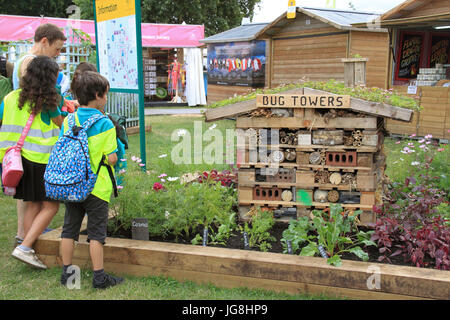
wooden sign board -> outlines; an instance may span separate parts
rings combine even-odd
[[[144,240],[148,241],[149,240],[148,219],[146,218],[136,218],[132,220],[132,239],[137,240]]]
[[[321,108],[342,109],[346,109],[350,108],[350,103],[351,99],[349,95],[269,95],[259,94],[257,97],[257,107],[260,108]]]

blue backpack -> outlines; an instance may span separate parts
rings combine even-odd
[[[83,123],[81,127],[77,126],[75,122],[75,114],[68,115],[68,124],[69,128],[63,136],[59,138],[53,149],[48,162],[44,176],[44,180],[47,197],[58,201],[77,202],[83,202],[91,193],[95,185],[99,171],[103,165],[107,167],[114,187],[115,196],[117,196],[117,190],[113,173],[111,167],[104,163],[105,157],[104,155],[96,173],[92,172],[88,146],[88,139],[87,130],[100,119],[107,118],[107,116],[98,114],[91,117]]]

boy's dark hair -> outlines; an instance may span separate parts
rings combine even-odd
[[[14,66],[12,63],[8,62],[6,58],[2,56],[0,56],[0,75],[1,75],[7,78],[12,78],[13,70]]]
[[[27,68],[26,73],[20,80],[20,87],[22,88],[19,99],[19,109],[22,109],[26,102],[29,102],[31,110],[36,114],[43,111],[55,110],[60,103],[62,98],[58,93],[56,89],[56,84],[59,71],[59,65],[52,59],[46,56],[38,56],[30,62]]]
[[[4,77],[8,77],[7,74],[7,61],[5,57],[1,56],[0,57],[0,75]]]
[[[57,26],[53,24],[47,23],[48,24],[43,24],[38,27],[35,32],[34,39],[36,43],[41,41],[43,38],[47,38],[49,42],[50,46],[51,45],[57,40],[61,40],[66,41],[67,39],[64,34],[62,30]]]
[[[74,96],[75,100],[76,98],[75,92],[77,84],[79,78],[84,72],[89,71],[97,72],[97,68],[92,64],[88,62],[81,62],[77,67],[75,70],[73,78],[71,83],[70,90]]]
[[[106,94],[109,89],[109,81],[103,76],[96,72],[90,71],[86,71],[78,77],[77,84],[75,90],[75,95],[80,105],[85,106],[89,104],[89,102],[97,99],[97,96],[102,97]]]

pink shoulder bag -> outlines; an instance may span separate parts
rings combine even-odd
[[[3,159],[2,166],[2,184],[5,189],[4,194],[12,196],[16,194],[16,188],[20,181],[23,175],[23,170],[21,154],[21,150],[24,144],[27,135],[31,127],[33,121],[35,117],[35,113],[31,113],[31,114],[24,129],[23,130],[19,140],[16,145],[11,147],[7,149]]]

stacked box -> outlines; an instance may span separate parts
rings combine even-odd
[[[434,86],[439,80],[446,79],[446,68],[439,66],[440,67],[430,68],[420,68],[416,83],[417,86]]]
[[[143,60],[144,78],[144,95],[148,97],[155,95],[156,95],[157,80],[156,73],[156,60],[154,59],[148,58],[144,58]]]

